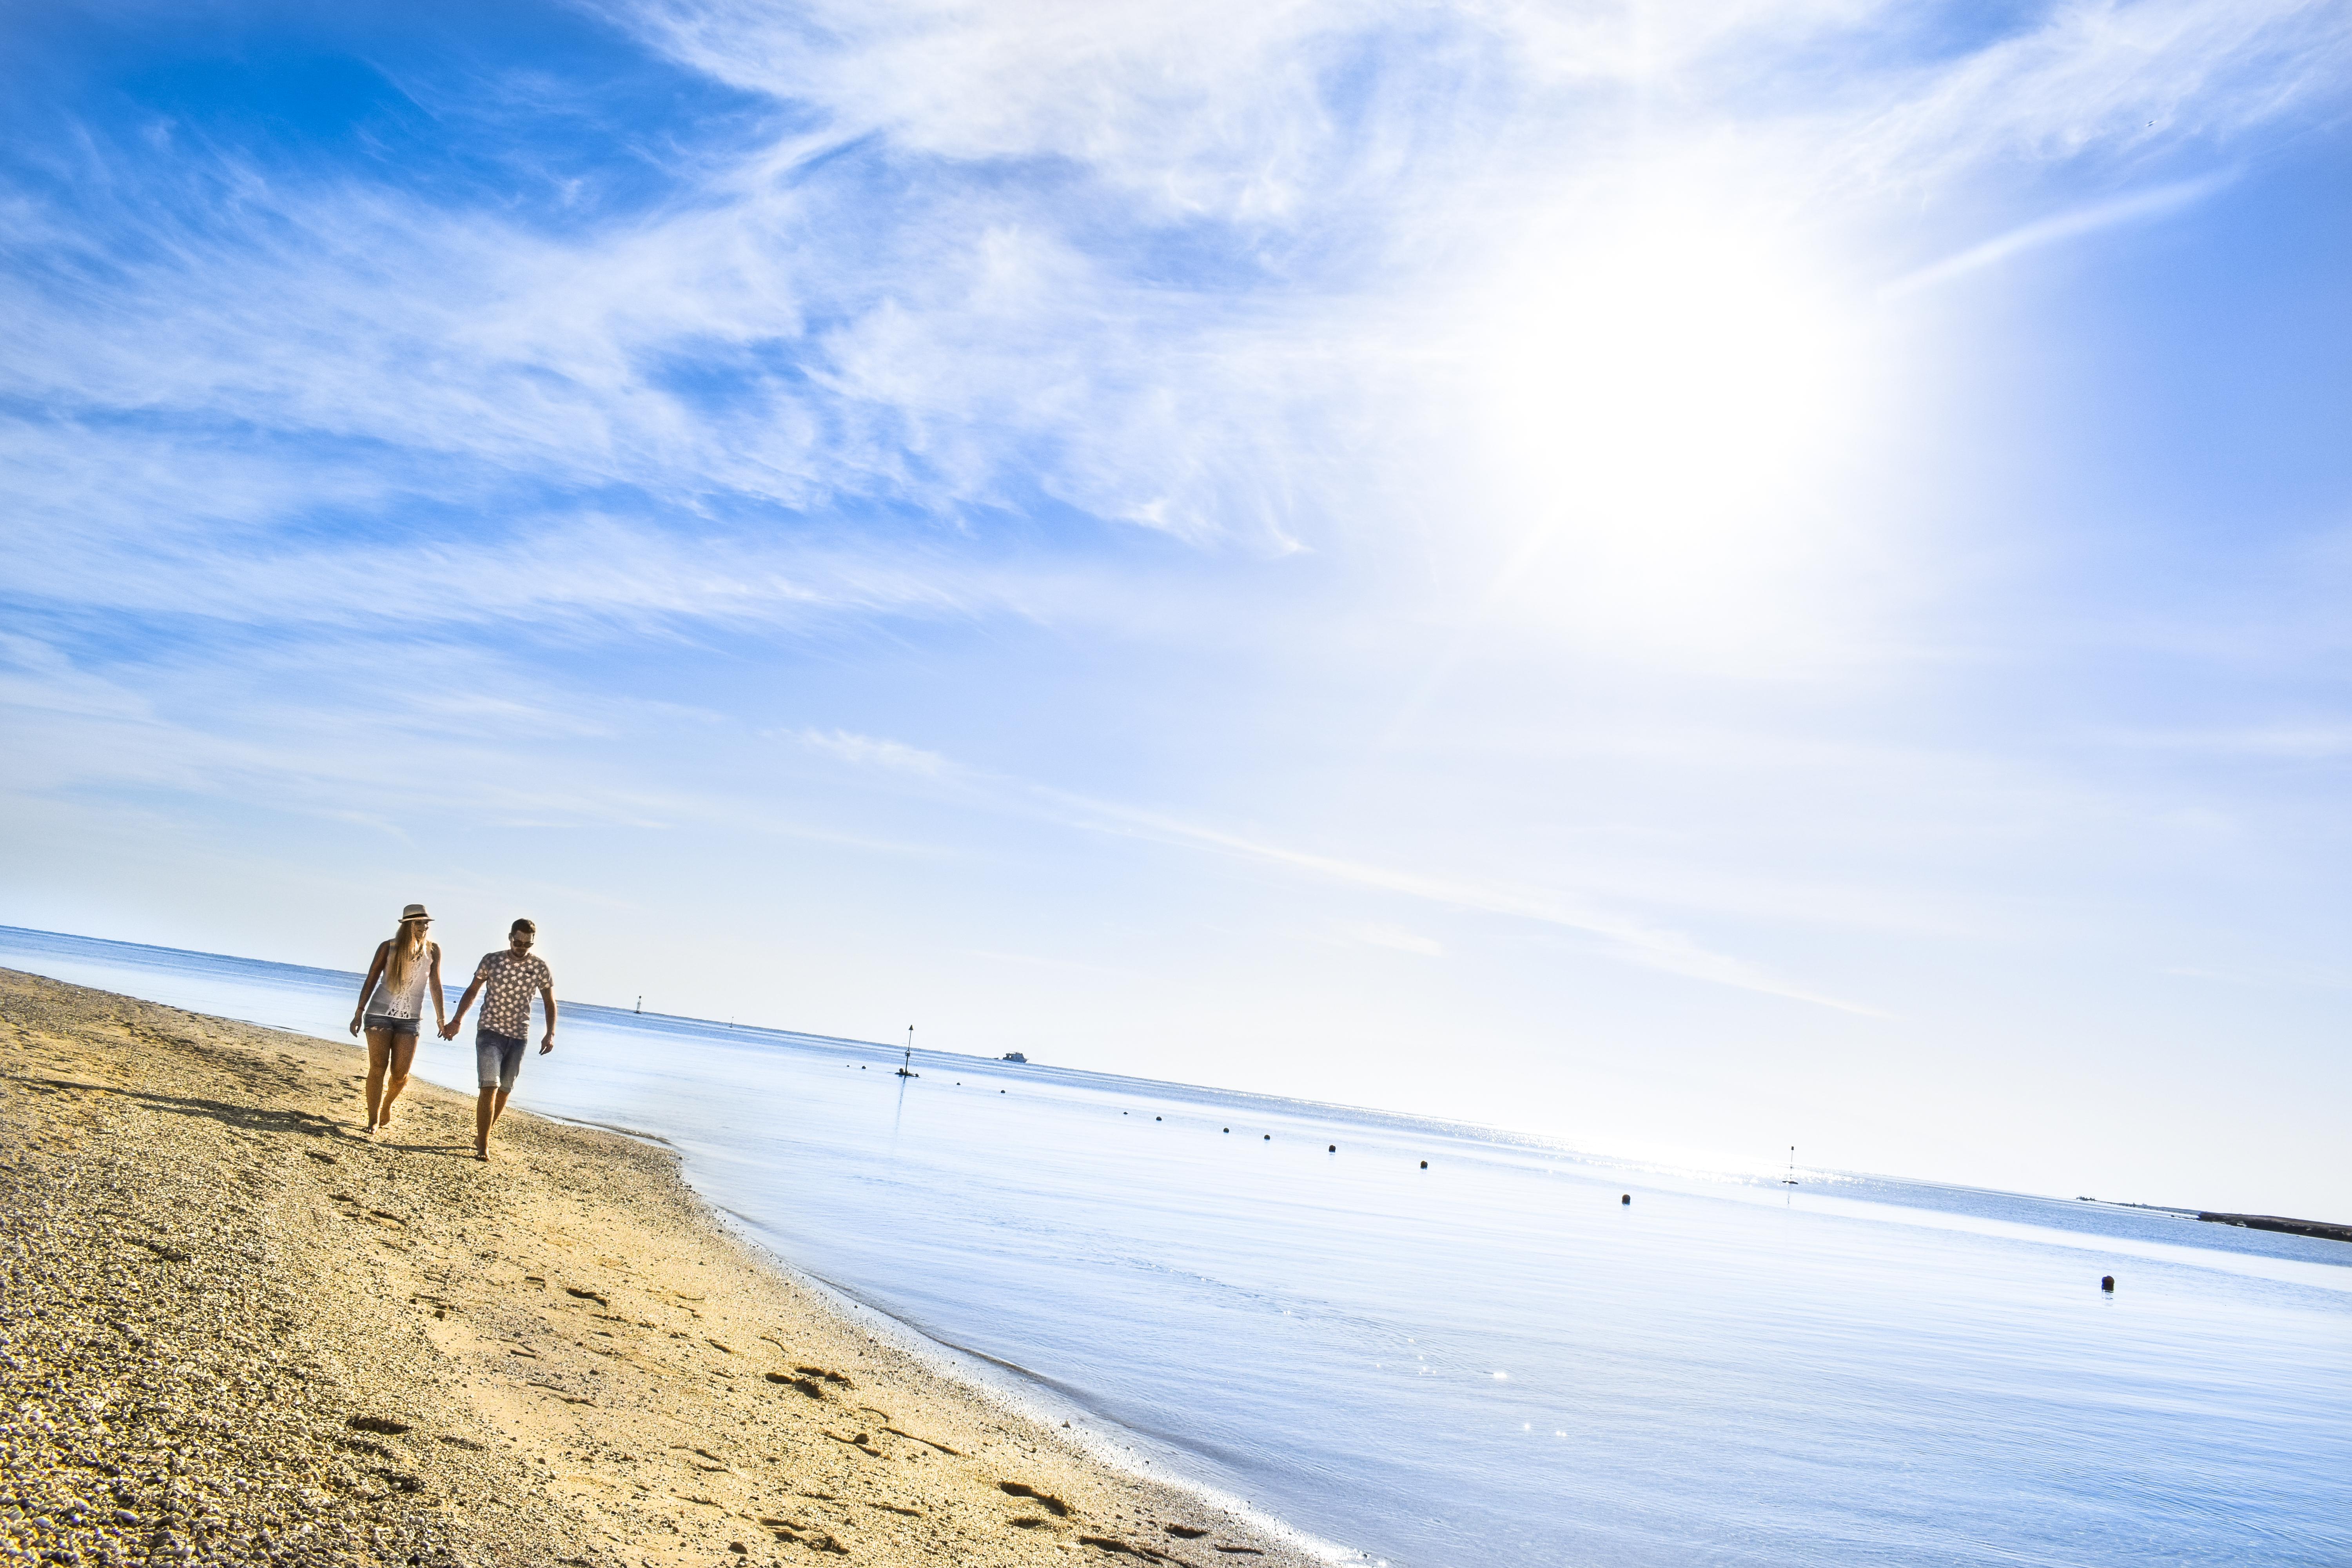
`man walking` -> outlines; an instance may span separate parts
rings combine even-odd
[[[476,1121],[476,1159],[487,1161],[489,1131],[502,1112],[518,1077],[527,1047],[532,991],[536,990],[544,1003],[545,1032],[539,1054],[552,1051],[558,1008],[548,965],[530,952],[536,938],[535,923],[525,918],[513,921],[507,949],[484,955],[454,1014],[441,1030],[443,1039],[455,1039],[470,1005],[486,988],[477,1037],[478,1089]]]

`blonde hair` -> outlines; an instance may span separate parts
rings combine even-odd
[[[431,945],[425,935],[429,921],[421,917],[415,920],[403,919],[388,944],[389,953],[385,981],[395,991],[406,985],[416,964],[427,960]]]

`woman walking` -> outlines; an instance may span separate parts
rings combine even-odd
[[[422,904],[406,905],[394,936],[379,945],[363,984],[350,1029],[357,1037],[364,1026],[369,1064],[366,1085],[369,1137],[389,1125],[393,1102],[405,1085],[418,1043],[423,1003],[429,991],[437,1027],[446,1018],[446,1000],[440,975],[440,948],[429,940],[430,917]]]

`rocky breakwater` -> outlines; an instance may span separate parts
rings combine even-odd
[[[2197,1216],[2198,1220],[2257,1229],[2352,1243],[2352,1225],[2289,1218],[2281,1216],[2208,1212],[2200,1212]]]

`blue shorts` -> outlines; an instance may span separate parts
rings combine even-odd
[[[483,1089],[496,1089],[503,1092],[510,1092],[518,1078],[528,1044],[524,1038],[505,1036],[487,1029],[477,1029],[478,1081]]]
[[[419,1034],[421,1020],[417,1018],[404,1018],[378,1014],[366,1014],[362,1021],[365,1031],[413,1036]]]

